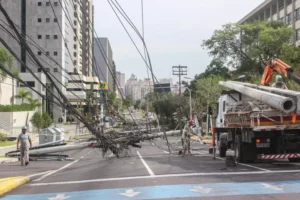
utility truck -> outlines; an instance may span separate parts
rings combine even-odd
[[[228,149],[234,150],[234,157],[237,162],[252,162],[258,159],[287,159],[291,162],[300,162],[300,92],[276,88],[267,85],[271,82],[274,71],[284,75],[298,83],[300,79],[294,74],[292,68],[277,58],[268,62],[260,85],[252,84],[243,82],[231,81],[219,82],[219,84],[232,90],[222,92],[218,102],[218,114],[216,122],[216,131],[218,148],[220,157],[225,157]]]

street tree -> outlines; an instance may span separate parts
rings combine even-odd
[[[32,97],[32,95],[31,91],[26,91],[26,90],[22,88],[20,89],[19,90],[18,94],[14,96],[14,98],[19,99],[21,99],[21,103],[23,104],[25,99],[26,101],[27,99]]]
[[[42,105],[41,102],[40,103],[38,99],[34,99],[30,97],[29,97],[25,100],[27,100],[30,106],[34,109],[35,109],[41,106]]]
[[[41,113],[37,111],[38,112],[35,112],[31,118],[31,120],[30,120],[33,126],[37,129],[38,133],[40,133],[40,130],[46,128],[47,128],[52,124],[52,120],[48,113],[46,112]]]

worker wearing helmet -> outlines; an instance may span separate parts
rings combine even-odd
[[[187,152],[188,150],[188,154],[191,155],[190,142],[190,140],[191,136],[196,135],[196,134],[193,129],[193,128],[195,125],[195,124],[194,120],[189,120],[187,124],[185,126],[181,137],[183,148],[183,154],[184,156]]]
[[[283,89],[288,89],[284,82],[283,83],[283,79],[281,75],[277,75],[275,79],[275,81],[272,85],[272,87]]]
[[[18,151],[20,149],[20,157],[21,165],[23,166],[25,162],[25,165],[28,165],[29,163],[29,145],[30,143],[30,148],[32,147],[32,143],[30,135],[26,133],[27,131],[27,127],[26,126],[22,127],[22,132],[23,133],[19,134],[17,142],[17,147]],[[21,143],[20,147],[19,149],[19,143]]]

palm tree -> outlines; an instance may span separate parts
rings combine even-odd
[[[30,97],[29,97],[26,99],[32,108],[34,109],[41,106],[42,105],[39,101],[38,99],[34,99]]]
[[[21,103],[23,104],[25,99],[27,99],[31,97],[32,97],[32,95],[31,91],[27,91],[24,89],[20,89],[17,95],[13,96],[16,97],[14,98],[21,99]]]

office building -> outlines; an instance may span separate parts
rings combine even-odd
[[[118,71],[116,71],[117,84],[118,90],[118,95],[120,99],[121,95],[124,97],[125,97],[125,74]]]
[[[114,61],[113,60],[113,54],[111,46],[109,41],[108,38],[94,38],[93,48],[94,50],[94,55],[95,59],[93,63],[94,67],[93,75],[98,77],[100,81],[104,81],[108,83],[109,91],[114,92],[115,92],[116,88],[115,77],[116,79],[116,66]]]
[[[292,41],[298,45],[300,44],[300,0],[265,0],[265,1],[249,13],[238,22],[240,24],[249,21],[281,21],[285,24],[293,28],[294,32],[294,34],[292,37]]]

